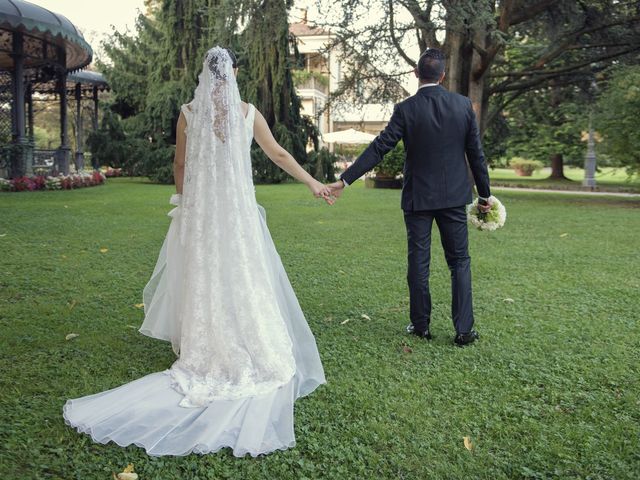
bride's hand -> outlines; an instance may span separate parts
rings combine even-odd
[[[308,186],[315,198],[323,198],[328,205],[333,205],[335,201],[335,197],[333,196],[329,187],[314,179]]]

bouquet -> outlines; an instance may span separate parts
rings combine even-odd
[[[496,197],[492,196],[488,198],[491,205],[491,209],[485,213],[478,211],[478,198],[471,204],[467,206],[467,218],[469,223],[480,230],[493,231],[503,226],[507,216],[505,207]]]

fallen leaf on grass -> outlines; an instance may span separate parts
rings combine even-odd
[[[406,345],[402,345],[402,351],[407,354],[412,353],[412,349],[408,346]]]
[[[103,248],[105,247],[99,249],[100,253],[104,253],[108,252],[108,248]]]
[[[113,473],[113,479],[116,480],[136,480],[138,479],[138,475],[133,471],[134,469],[133,464],[129,464],[121,473],[117,474]]]
[[[125,325],[129,328],[136,329],[139,327],[132,325]]]
[[[362,313],[361,318],[368,320],[372,320],[371,319],[368,315],[364,314],[363,315]]]
[[[134,307],[137,308],[144,308],[144,303],[137,303],[139,304],[134,304]]]
[[[560,236],[560,238],[563,238],[568,236],[570,234],[566,233],[562,233]]]
[[[65,340],[67,340],[67,341],[80,336],[76,333],[70,333],[65,336]]]
[[[474,447],[470,437],[469,436],[465,436],[463,439],[464,445],[467,450],[472,451],[473,447]]]
[[[0,234],[0,237],[4,237],[8,234],[4,233],[6,234]]]
[[[350,319],[347,319],[343,321],[339,324],[344,325],[350,321]]]
[[[68,304],[69,306],[69,311],[73,310],[73,309],[76,305],[78,303],[77,300],[74,300]]]
[[[514,299],[510,298],[505,298],[504,297],[503,302],[508,303],[513,303],[515,302]]]

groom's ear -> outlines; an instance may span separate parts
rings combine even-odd
[[[420,78],[419,75],[418,69],[416,68],[414,68],[414,73],[416,78]]]

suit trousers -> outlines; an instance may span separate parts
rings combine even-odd
[[[466,210],[464,206],[434,210],[404,211],[404,218],[407,231],[408,251],[408,265],[407,278],[410,296],[410,319],[416,331],[422,332],[429,327],[432,307],[429,287],[431,232],[434,218],[439,230],[446,261],[451,273],[452,319],[457,334],[470,333],[474,322],[472,300],[472,288]]]

